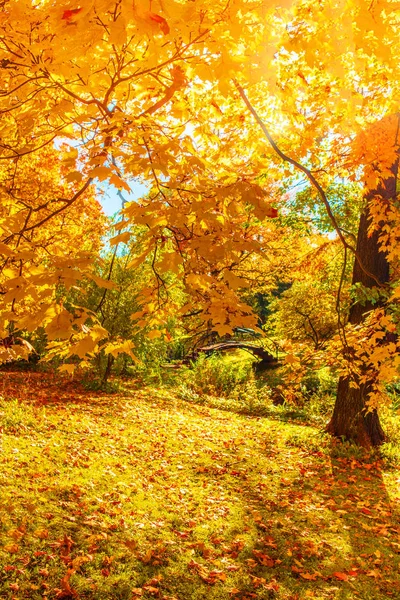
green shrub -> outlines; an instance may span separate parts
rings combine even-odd
[[[249,358],[243,357],[242,353],[236,353],[228,356],[222,356],[215,354],[209,357],[203,355],[194,363],[192,368],[186,372],[186,384],[198,393],[227,397],[238,385],[243,383],[250,379],[253,375],[252,366],[253,359],[249,356]]]
[[[185,371],[181,370],[179,374],[180,384],[176,390],[177,396],[188,402],[198,404],[204,404],[211,407],[249,415],[267,415],[271,408],[271,389],[262,382],[256,380],[252,366],[253,360],[240,352],[234,355],[226,356],[215,356],[208,358],[202,357],[194,364],[192,369]]]
[[[101,378],[96,376],[93,372],[87,372],[82,379],[82,385],[85,390],[95,392],[100,391],[108,394],[119,393],[121,389],[119,382],[116,380],[104,382]]]
[[[229,399],[236,401],[242,410],[240,411],[250,414],[266,414],[271,406],[272,401],[271,396],[271,390],[268,386],[260,384],[255,380],[253,373],[251,373],[248,380],[244,383],[238,384],[229,396]]]
[[[336,396],[325,393],[321,394],[315,393],[308,396],[302,408],[306,420],[321,423],[328,421],[332,413]]]
[[[380,451],[382,457],[386,465],[397,468],[400,464],[400,446],[394,442],[388,441],[381,446]]]
[[[197,404],[201,404],[205,402],[205,397],[196,392],[193,388],[184,383],[182,383],[177,390],[178,397],[185,401]]]
[[[301,384],[304,394],[317,394],[322,396],[326,394],[333,395],[336,393],[337,383],[337,378],[333,376],[328,367],[324,367],[317,370],[308,371],[310,372],[303,378]]]

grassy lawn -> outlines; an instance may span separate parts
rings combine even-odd
[[[171,391],[153,388],[129,389],[114,395],[87,392],[65,379],[64,385],[42,374],[1,374],[0,383],[1,466],[0,471],[0,598],[128,600],[157,598],[166,600],[211,599],[369,599],[400,598],[400,532],[398,488],[400,473],[393,468],[385,470],[377,458],[331,445],[317,428],[267,418],[250,417],[178,400]]]

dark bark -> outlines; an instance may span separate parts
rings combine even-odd
[[[378,446],[384,442],[385,436],[379,420],[378,411],[366,412],[366,403],[368,396],[370,386],[363,384],[356,388],[350,386],[350,379],[347,377],[341,377],[339,381],[335,405],[332,417],[327,427],[327,431],[336,437],[352,441],[361,446],[368,448],[374,446]]]
[[[109,377],[111,373],[112,366],[114,362],[114,358],[110,353],[109,355],[108,353],[106,366],[102,381],[103,385],[106,385],[108,381]]]
[[[380,445],[385,439],[377,411],[367,412],[366,408],[369,394],[372,387],[372,373],[371,380],[354,388],[357,378],[352,380],[348,377],[341,377],[339,381],[336,400],[332,417],[327,427],[327,431],[337,437],[352,440],[359,445],[367,448]],[[396,195],[396,186],[398,163],[392,166],[393,177],[387,179],[378,190],[371,192],[366,196],[367,206],[360,218],[356,251],[360,261],[355,260],[353,269],[352,284],[360,283],[367,288],[375,287],[386,284],[389,280],[389,265],[385,253],[380,251],[379,242],[379,232],[375,231],[372,236],[368,236],[369,216],[369,202],[377,193],[385,200],[393,200]],[[379,303],[374,305],[369,301],[365,303],[357,302],[351,306],[349,314],[349,323],[356,325],[362,322],[367,312],[377,307]],[[346,350],[351,356],[351,349]]]

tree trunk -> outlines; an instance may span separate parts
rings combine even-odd
[[[356,388],[350,387],[350,380],[346,377],[341,377],[338,384],[337,395],[334,409],[332,417],[327,427],[327,431],[336,437],[353,441],[358,445],[368,448],[382,444],[385,439],[385,436],[380,423],[378,414],[376,410],[366,413],[365,410],[370,386],[363,384]]]
[[[110,354],[108,354],[107,359],[106,368],[103,377],[102,382],[105,387],[106,385],[109,377],[111,373],[112,366],[114,361],[114,357]]]
[[[349,386],[358,382],[344,376],[339,379],[336,401],[332,417],[327,427],[327,431],[337,437],[352,440],[359,445],[367,448],[382,444],[385,438],[384,433],[381,427],[377,411],[366,412],[367,401],[372,385],[372,379],[356,388]],[[377,194],[388,201],[396,197],[396,187],[398,163],[392,166],[393,176],[385,180],[381,186],[375,191],[369,192],[366,197],[367,206],[361,216],[359,225],[356,250],[361,261],[362,268],[357,260],[354,261],[352,284],[360,283],[365,287],[370,288],[389,281],[389,266],[385,253],[380,251],[378,240],[380,232],[376,231],[368,237],[369,213],[369,202]],[[356,325],[362,322],[366,313],[379,306],[368,301],[364,304],[360,302],[355,303],[351,306],[349,314],[349,323]],[[373,277],[367,275],[365,271],[369,272]]]

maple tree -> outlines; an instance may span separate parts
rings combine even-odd
[[[133,178],[149,180],[149,196],[127,205],[114,244],[129,241],[129,223],[144,225],[147,232],[143,252],[132,261],[131,268],[151,256],[155,284],[148,287],[142,317],[149,317],[162,328],[168,309],[168,290],[162,270],[183,274],[186,290],[199,304],[200,317],[222,335],[238,325],[256,328],[257,319],[236,291],[243,285],[239,266],[247,259],[267,253],[272,221],[290,185],[305,177],[327,214],[349,260],[354,254],[360,272],[352,281],[370,289],[371,280],[363,278],[367,271],[379,288],[388,282],[362,263],[367,246],[381,244],[391,264],[392,282],[396,273],[397,204],[384,192],[397,156],[396,123],[399,52],[396,3],[385,0],[376,3],[329,0],[320,5],[307,1],[236,2],[206,1],[186,3],[170,0],[148,3],[127,1],[38,2],[8,0],[2,4],[0,22],[1,135],[0,154],[1,164],[19,166],[24,158],[35,161],[42,149],[63,142],[70,145],[65,181],[70,191],[63,201],[48,204],[47,223],[67,212],[97,179],[128,192]],[[353,238],[334,213],[326,191],[340,178],[365,187],[371,226],[378,233],[367,237],[368,218],[360,220],[361,251],[357,251]],[[361,376],[374,387],[360,387],[361,403],[340,386],[338,395],[359,414],[369,402],[374,416],[382,381],[397,370],[392,340],[384,357],[371,364]],[[105,332],[90,325],[74,353],[82,358],[96,348]],[[21,212],[21,222],[14,227],[13,236],[23,236],[29,227]],[[382,339],[374,338],[376,344],[367,351],[369,358],[382,349]],[[336,434],[355,437],[347,426],[333,429]],[[378,443],[367,426],[363,443]],[[395,327],[393,310],[386,326],[381,319],[381,329]],[[349,363],[358,363],[347,351],[343,377]],[[385,371],[381,381],[371,374],[374,370]],[[357,324],[361,326],[368,305],[364,305]],[[64,357],[75,356],[72,350],[62,350]]]
[[[338,321],[337,306],[337,292],[338,282],[343,266],[340,243],[337,239],[333,239],[321,234],[306,234],[296,231],[290,238],[292,242],[294,235],[297,242],[296,252],[289,252],[290,264],[287,269],[286,278],[288,282],[287,289],[281,292],[271,303],[272,314],[267,325],[268,329],[281,340],[290,340],[296,342],[300,348],[303,343],[307,347],[310,354],[326,348],[328,340],[337,332]],[[345,295],[342,294],[342,303]]]
[[[100,205],[93,195],[93,190],[71,187],[62,180],[65,173],[60,151],[48,146],[32,157],[24,157],[1,163],[0,246],[2,256],[0,281],[2,304],[0,331],[3,342],[0,352],[2,359],[26,358],[33,347],[25,339],[27,334],[33,334],[41,328],[45,328],[49,342],[59,337],[71,337],[73,314],[76,309],[78,322],[85,319],[80,308],[76,307],[69,311],[64,307],[67,291],[85,277],[91,275],[94,261],[97,257],[105,224]]]
[[[163,335],[158,327],[158,319],[153,323],[151,318],[143,320],[142,291],[152,284],[152,267],[150,259],[133,268],[127,268],[135,255],[141,252],[143,247],[142,240],[144,233],[143,226],[130,229],[131,238],[128,244],[116,244],[110,248],[107,243],[107,239],[115,235],[114,228],[111,224],[105,244],[106,252],[103,248],[101,260],[96,262],[96,277],[87,279],[79,288],[71,291],[68,299],[72,304],[83,306],[98,319],[99,324],[108,332],[107,344],[117,350],[112,353],[107,352],[107,345],[100,346],[93,361],[96,365],[103,383],[106,384],[111,373],[116,358],[122,354],[114,372],[125,374],[133,370],[127,368],[134,363],[135,371],[143,371],[152,367],[157,368],[161,362],[165,362],[166,352],[169,341],[176,337],[175,331],[177,318],[172,316],[161,326],[167,335]],[[170,273],[163,275],[169,287],[169,304],[179,307],[185,303],[182,293],[182,286],[174,273]],[[130,343],[134,344],[135,354],[125,353],[122,349],[132,347]],[[109,282],[105,288],[104,281]]]

